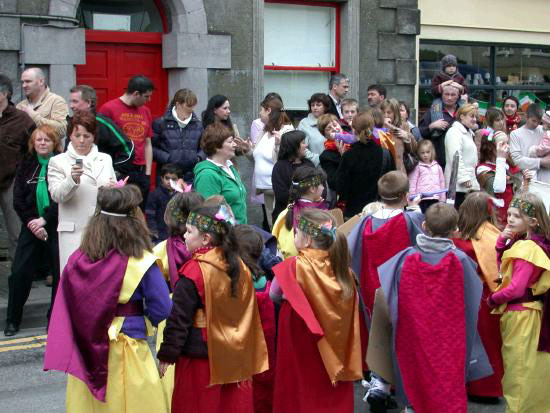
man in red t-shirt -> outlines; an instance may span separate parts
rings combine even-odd
[[[152,133],[152,116],[150,110],[145,105],[150,99],[154,89],[153,82],[145,76],[141,75],[136,75],[129,80],[126,92],[119,98],[114,99],[107,102],[99,109],[99,113],[108,117],[113,120],[134,143],[135,151],[135,157],[133,163],[135,167],[133,171],[129,174],[129,182],[137,185],[141,189],[143,197],[143,203],[145,203],[147,198],[150,181],[151,167],[153,158],[151,141]]]

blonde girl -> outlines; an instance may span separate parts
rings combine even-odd
[[[417,152],[417,156],[419,160],[417,165],[409,176],[409,190],[412,198],[421,195],[420,208],[424,214],[429,206],[440,201],[444,202],[446,198],[445,186],[445,179],[443,171],[441,167],[435,159],[435,150],[431,140],[422,140],[418,143]]]
[[[550,251],[550,221],[542,200],[537,195],[530,193],[521,193],[512,200],[509,207],[506,227],[497,240],[497,249],[500,261],[501,284],[488,300],[489,305],[495,308],[494,313],[502,314],[500,325],[503,343],[502,350],[504,365],[503,390],[508,412],[547,412],[550,405],[550,392],[548,392],[548,378],[550,374],[550,320],[549,316],[550,262],[548,255]]]

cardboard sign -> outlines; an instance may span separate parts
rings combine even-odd
[[[390,383],[394,383],[392,355],[392,327],[389,314],[389,310],[387,304],[382,288],[378,288],[375,294],[373,313],[369,335],[369,339],[366,360],[370,370],[374,372],[385,380]]]
[[[347,237],[349,234],[353,229],[359,222],[361,218],[361,214],[357,214],[341,225],[337,228]]]

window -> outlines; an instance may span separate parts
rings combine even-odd
[[[155,0],[138,0],[129,2],[126,0],[82,0],[80,3],[78,17],[81,23],[81,27],[88,29],[136,32],[163,32],[163,25],[162,18],[157,8]]]
[[[468,83],[470,90],[470,96],[478,100],[481,108],[492,105],[501,106],[504,98],[510,95],[516,96],[522,104],[523,110],[530,103],[538,103],[545,108],[550,102],[550,48],[541,46],[521,47],[502,45],[488,44],[441,42],[427,40],[420,43],[420,85],[419,106],[421,111],[426,110],[430,105],[433,98],[431,92],[431,79],[440,69],[440,59],[447,54],[454,54],[458,60],[458,68]]]
[[[265,93],[273,91],[280,93],[284,101],[286,109],[299,111],[308,110],[307,100],[314,92],[327,92],[330,75],[339,71],[339,9],[337,4],[322,2],[290,2],[282,0],[266,0],[264,14],[264,89]]]

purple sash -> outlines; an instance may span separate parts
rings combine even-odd
[[[179,268],[184,264],[191,258],[192,254],[188,251],[184,241],[179,235],[175,237],[168,237],[166,247],[167,252],[168,264],[168,270],[170,281],[170,287],[173,292],[176,282],[180,279],[178,272]]]
[[[118,299],[129,259],[113,250],[102,260],[92,262],[81,250],[77,250],[70,257],[61,278],[50,322],[44,362],[44,370],[57,370],[69,373],[83,381],[88,387],[93,396],[100,401],[105,401],[107,383],[109,346],[108,328],[116,314]]]

